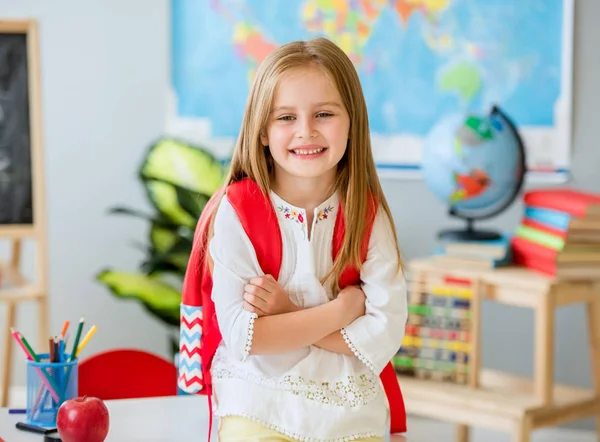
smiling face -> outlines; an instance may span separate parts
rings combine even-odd
[[[349,116],[343,105],[338,89],[317,65],[290,70],[282,76],[275,90],[271,113],[269,117],[266,132],[261,138],[263,145],[268,146],[274,161],[275,179],[324,179],[333,184],[335,177],[337,165],[342,158],[347,147],[350,124]]]

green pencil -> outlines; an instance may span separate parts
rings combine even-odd
[[[70,362],[75,358],[81,335],[83,326],[84,324],[84,317],[81,317],[78,326],[75,339],[73,344],[73,348],[70,356],[68,362]]]
[[[26,339],[21,333],[20,336],[20,337],[23,344],[26,348],[35,362],[40,362],[40,360],[39,358],[30,345]]]

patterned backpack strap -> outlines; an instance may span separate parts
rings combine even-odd
[[[221,201],[222,189],[220,189],[208,201],[197,224],[194,235],[193,243],[183,284],[180,311],[180,347],[178,385],[181,390],[187,393],[194,394],[204,389],[205,381],[202,371],[202,352],[203,330],[209,328],[203,310],[207,303],[205,292],[212,287],[212,280],[210,274],[210,270],[207,266],[208,250],[208,233],[214,207]]]

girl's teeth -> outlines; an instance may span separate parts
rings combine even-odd
[[[320,149],[304,150],[296,150],[292,151],[296,154],[301,155],[307,155],[316,154],[321,152],[325,149],[323,148],[318,148]]]

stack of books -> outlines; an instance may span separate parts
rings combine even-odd
[[[455,265],[461,267],[485,270],[507,265],[511,263],[511,243],[509,235],[502,235],[499,239],[489,240],[455,241],[447,241],[442,243],[436,250],[433,255],[433,259],[438,262],[451,266]]]
[[[568,188],[559,189],[543,189],[526,192],[523,197],[525,208],[522,222],[517,228],[511,242],[513,261],[516,265],[521,265],[551,276],[581,278],[600,277],[600,195]]]

